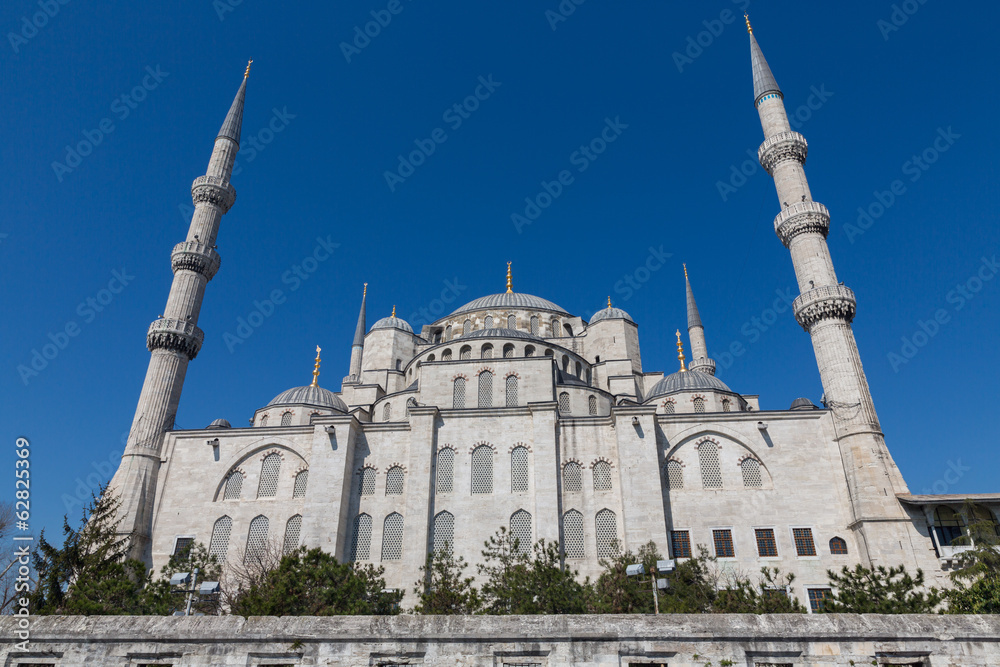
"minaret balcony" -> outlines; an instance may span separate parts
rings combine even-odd
[[[151,323],[147,335],[147,346],[150,351],[161,349],[183,353],[191,360],[195,358],[204,340],[204,332],[192,322],[170,318],[160,318]]]
[[[807,331],[817,322],[828,319],[836,319],[849,323],[853,320],[856,310],[856,299],[853,291],[842,285],[829,285],[815,288],[804,292],[792,302],[793,312],[799,324]]]
[[[708,358],[700,358],[692,361],[689,365],[689,370],[696,371],[712,376],[714,376],[716,371],[716,364],[715,360]]]
[[[221,258],[214,248],[203,243],[195,241],[187,241],[178,244],[174,247],[171,256],[171,262],[172,268],[175,273],[180,270],[189,270],[197,272],[206,277],[206,280],[211,280],[220,268]]]
[[[773,176],[773,169],[778,163],[788,160],[797,160],[801,165],[805,163],[809,146],[804,136],[793,131],[779,133],[768,137],[760,146],[758,152],[759,161],[768,174]]]
[[[806,201],[802,202],[796,202],[783,209],[774,219],[774,225],[776,233],[785,246],[789,247],[793,238],[801,234],[810,233],[820,233],[825,238],[828,234],[830,219],[829,211],[824,205],[813,201]]]
[[[221,208],[224,215],[236,201],[236,191],[230,183],[220,177],[205,175],[195,179],[192,184],[192,199],[195,205],[206,202]]]

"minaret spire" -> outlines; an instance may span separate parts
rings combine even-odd
[[[360,381],[360,377],[362,361],[365,334],[367,329],[366,324],[366,301],[367,287],[368,283],[364,283],[363,292],[363,296],[356,328],[352,344],[349,374],[343,383],[355,383]]]
[[[174,276],[164,313],[149,326],[146,339],[151,357],[122,460],[109,488],[120,497],[121,532],[133,534],[132,556],[151,563],[151,528],[163,434],[173,428],[188,363],[196,357],[204,340],[204,333],[197,326],[206,285],[220,268],[220,257],[215,248],[221,219],[234,203],[236,194],[229,181],[239,145],[247,78],[246,73],[216,140],[206,174],[194,180],[191,192],[195,207],[186,240],[174,247],[171,258]]]
[[[851,527],[857,533],[865,565],[899,562],[900,545],[909,545],[912,526],[895,495],[909,492],[885,445],[851,326],[856,310],[855,294],[838,280],[826,240],[830,222],[828,208],[813,201],[803,166],[807,155],[806,138],[791,129],[779,89],[752,32],[750,36],[754,95],[765,138],[758,152],[761,165],[772,176],[782,208],[774,221],[777,235],[790,252],[801,295],[791,304],[796,320],[810,334],[828,407],[832,409],[835,428],[845,467],[854,516]],[[916,556],[911,549],[911,565],[916,565]]]
[[[686,287],[686,297],[688,328],[688,333],[691,346],[692,360],[689,369],[714,376],[716,367],[715,361],[708,357],[706,340],[703,326],[690,282],[686,265],[683,264]]]

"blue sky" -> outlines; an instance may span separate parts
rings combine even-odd
[[[148,363],[145,328],[163,310],[171,278],[168,253],[188,229],[191,180],[204,173],[215,136],[251,56],[255,60],[248,88],[235,206],[223,220],[218,242],[223,266],[208,289],[200,321],[207,342],[189,370],[177,420],[182,428],[202,427],[221,416],[240,426],[279,391],[309,382],[315,344],[324,347],[322,385],[335,390],[346,373],[363,281],[369,283],[369,322],[392,309],[413,322],[504,287],[505,262],[513,261],[515,290],[543,296],[586,318],[610,297],[639,323],[644,370],[676,370],[674,331],[685,326],[682,262],[688,263],[719,377],[740,393],[760,394],[762,409],[784,409],[799,395],[818,402],[822,392],[809,338],[777,302],[797,294],[789,255],[772,230],[779,204],[770,178],[749,158],[763,138],[753,101],[747,36],[740,15],[746,5],[795,123],[811,144],[807,172],[814,197],[832,210],[830,247],[840,279],[857,292],[856,337],[890,449],[913,492],[998,492],[995,413],[1000,291],[997,171],[997,4],[984,2],[843,2],[836,5],[721,0],[678,7],[653,2],[607,3],[556,1],[497,3],[354,0],[304,8],[235,0],[150,3],[8,0],[0,11],[3,115],[0,239],[3,438],[11,471],[16,436],[32,440],[32,525],[55,531],[65,511],[116,466]],[[287,298],[244,340],[224,339],[276,288]],[[296,283],[295,271],[320,240],[339,247]],[[529,226],[511,221],[546,189],[559,193]],[[21,371],[49,343],[61,347],[36,375]],[[431,141],[435,150],[410,172],[398,160]],[[614,138],[599,155],[578,152],[611,125]],[[377,35],[348,48],[367,22],[380,19]],[[470,112],[452,110],[480,90]],[[573,181],[553,186],[565,169]],[[2,494],[13,497],[13,475]]]

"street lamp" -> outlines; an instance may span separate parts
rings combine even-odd
[[[650,573],[650,582],[654,603],[654,613],[659,615],[658,598],[657,589],[666,590],[669,586],[669,581],[665,578],[658,578],[656,574],[666,574],[675,570],[675,564],[674,560],[658,560],[656,563],[656,571]],[[630,577],[634,576],[639,577],[646,574],[645,566],[641,563],[626,566],[626,575]],[[639,581],[645,583],[644,579],[640,578]]]
[[[183,572],[172,575],[170,581],[170,587],[176,587],[190,584],[191,588],[174,591],[178,593],[187,593],[187,598],[185,612],[178,611],[173,614],[176,616],[190,616],[194,595],[197,594],[198,596],[218,594],[221,590],[219,582],[206,581],[201,583],[199,587],[197,581],[199,572],[199,568],[195,568],[192,573]]]

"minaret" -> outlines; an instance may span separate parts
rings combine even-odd
[[[714,376],[716,368],[715,361],[707,357],[707,346],[704,331],[691,286],[685,263],[684,270],[686,289],[688,332],[691,349],[692,361],[690,365],[690,370],[699,372]]]
[[[173,428],[188,363],[196,357],[205,335],[197,325],[206,285],[220,268],[220,257],[216,250],[216,239],[221,219],[234,203],[236,194],[229,181],[239,145],[245,94],[251,59],[234,100],[216,139],[206,175],[196,178],[192,186],[192,197],[195,207],[186,240],[174,247],[170,258],[174,276],[164,313],[149,326],[146,341],[151,357],[120,467],[109,486],[120,497],[121,532],[133,532],[133,556],[151,563],[150,542],[154,500],[164,432]]]
[[[810,334],[826,398],[826,406],[832,410],[852,502],[854,520],[851,526],[857,535],[863,561],[868,564],[899,563],[904,553],[912,564],[914,556],[908,534],[912,527],[895,494],[909,492],[889,453],[883,438],[851,326],[857,308],[854,292],[838,281],[826,241],[830,219],[827,207],[813,201],[803,167],[807,154],[806,138],[791,129],[783,103],[783,95],[759,47],[747,17],[754,88],[754,100],[766,138],[758,150],[760,163],[773,178],[782,209],[773,222],[777,235],[790,252],[800,293],[793,303],[795,320]]]
[[[352,345],[349,374],[345,381],[348,383],[356,383],[360,381],[364,342],[366,330],[366,303],[367,283],[364,283],[363,292],[363,297],[358,320]]]

